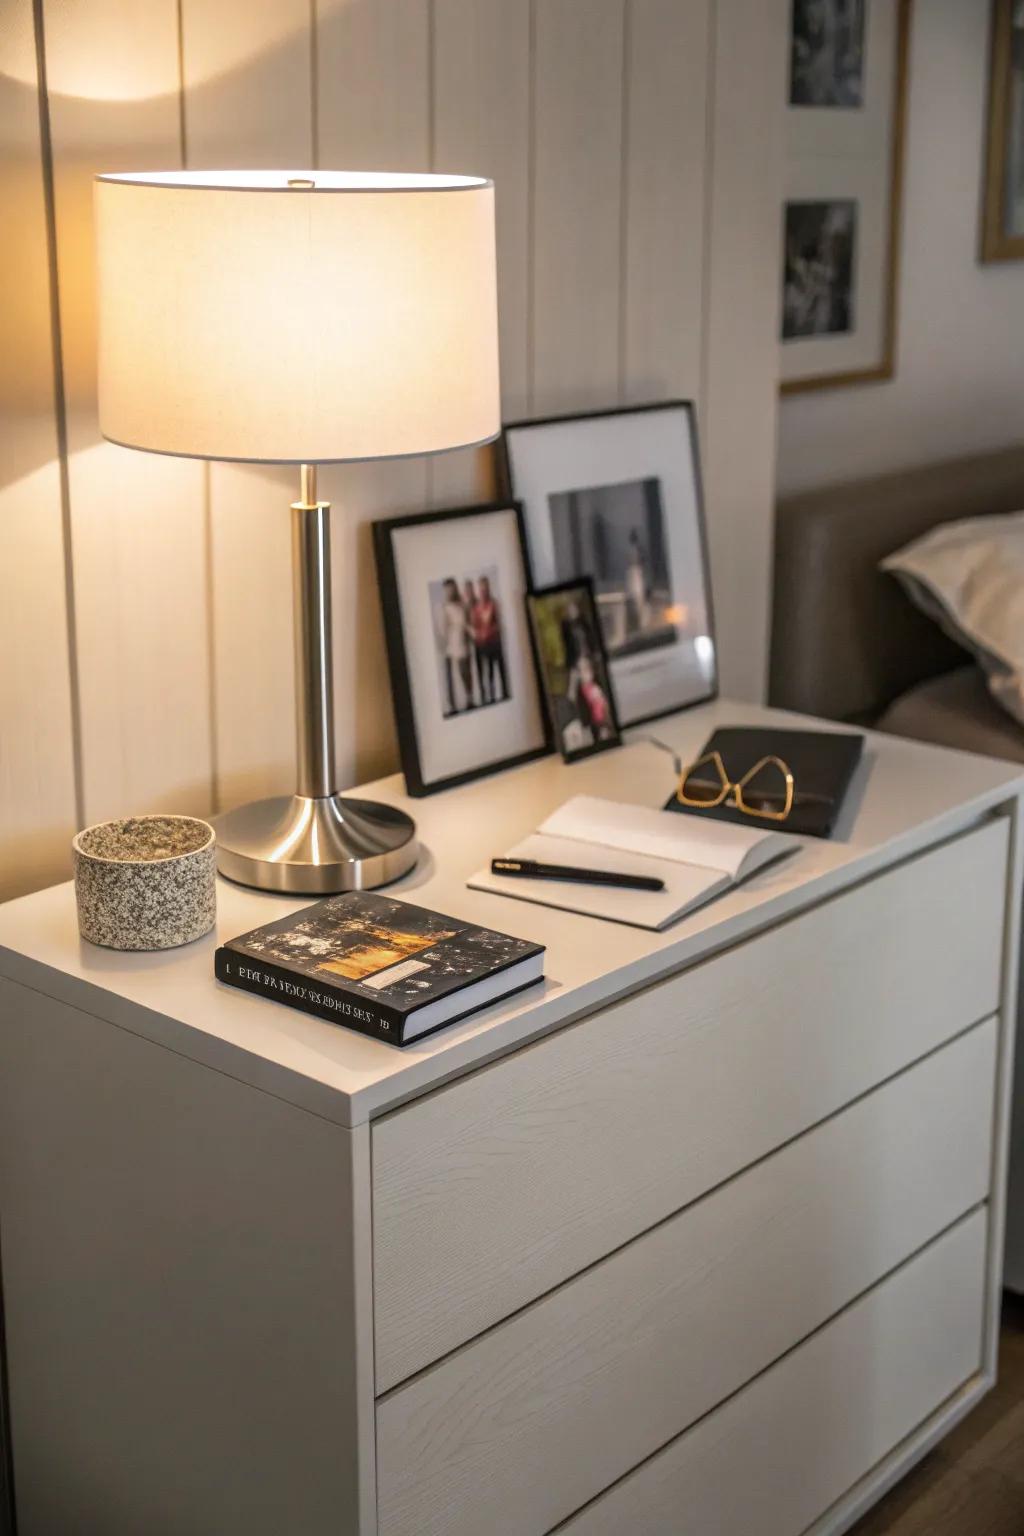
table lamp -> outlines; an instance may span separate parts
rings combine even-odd
[[[404,875],[418,856],[414,822],[396,807],[339,796],[335,775],[328,504],[317,498],[317,464],[427,454],[489,442],[500,428],[493,183],[465,176],[307,171],[210,171],[99,175],[95,189],[98,284],[100,430],[119,445],[166,454],[229,461],[292,463],[300,466],[299,500],[292,504],[297,740],[297,793],[234,808],[216,818],[220,872],[244,884],[280,891],[321,893],[374,887]]]

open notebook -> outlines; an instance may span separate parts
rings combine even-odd
[[[563,804],[536,831],[500,856],[652,876],[664,880],[664,892],[645,892],[556,881],[501,877],[484,868],[469,879],[469,887],[654,930],[661,930],[798,846],[797,839],[759,825],[739,827],[708,818],[672,816],[666,812],[580,795]]]

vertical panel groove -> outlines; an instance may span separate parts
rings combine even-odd
[[[320,165],[319,152],[319,120],[318,113],[319,91],[318,24],[317,0],[309,0],[310,78],[310,148],[312,168],[318,169]]]
[[[433,173],[436,169],[436,99],[437,77],[436,50],[436,0],[427,0],[426,9],[426,148],[428,169]],[[424,485],[425,507],[435,506],[435,462],[433,456],[427,456],[424,461]]]
[[[618,351],[618,402],[625,402],[628,376],[628,354],[627,273],[629,234],[629,162],[630,140],[629,134],[632,0],[624,0],[622,22],[622,66],[620,152],[620,207]]]
[[[32,0],[32,10],[36,59],[41,161],[46,232],[55,432],[58,452],[67,649],[69,680],[71,752],[74,783],[74,803],[76,823],[80,829],[85,823],[81,705],[75,597],[75,584],[71,518],[68,438],[57,249],[53,153],[47,78],[43,0]]]
[[[528,105],[527,128],[527,262],[526,285],[526,386],[528,415],[533,415],[535,395],[535,309],[536,221],[535,217],[536,197],[536,0],[530,0],[528,18]]]
[[[715,160],[714,114],[716,105],[718,8],[717,0],[713,0],[707,42],[707,75],[702,250],[702,259],[704,278],[704,300],[701,309],[700,376],[700,397],[698,403],[698,424],[703,433],[707,433],[709,375],[710,323],[712,274],[711,265],[712,233],[712,212]]]
[[[428,165],[431,171],[436,170],[436,84],[437,78],[436,55],[436,0],[427,0],[426,28],[427,32],[427,148]]]
[[[217,699],[218,666],[217,662],[214,542],[210,462],[203,462],[201,467],[203,590],[206,617],[207,701],[209,741],[209,799],[211,815],[220,810],[219,742]],[[186,86],[184,0],[176,0],[179,118],[179,149],[182,168],[189,167],[187,120],[187,97]]]
[[[619,334],[621,205],[623,0],[559,0],[536,8],[534,205],[534,410],[545,414],[615,405],[619,389]]]
[[[183,0],[176,0],[177,57],[178,71],[179,135],[179,150],[182,167],[187,168],[188,164],[186,111],[184,29]]]
[[[222,810],[220,792],[220,742],[218,702],[218,662],[216,640],[216,585],[211,472],[211,463],[203,462],[202,470],[204,594],[206,607],[208,674],[207,701],[209,716],[210,758],[210,813],[216,813]]]
[[[731,0],[716,5],[710,88],[713,101],[709,180],[711,195],[704,223],[710,239],[706,303],[704,462],[721,688],[727,696],[762,700],[766,688],[775,492],[774,476],[778,386],[778,308],[782,255],[779,225],[782,190],[785,79],[788,0]]]

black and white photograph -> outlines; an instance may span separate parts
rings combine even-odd
[[[402,766],[410,795],[425,795],[530,759],[551,749],[534,659],[525,601],[531,583],[520,507],[508,502],[407,516],[374,524],[374,539],[391,685]]]
[[[988,142],[982,214],[982,259],[986,261],[1014,261],[1024,259],[1024,3],[1020,0],[992,0],[988,103]]]
[[[555,574],[558,581],[570,580],[585,572],[592,576],[605,647],[612,658],[675,643],[677,608],[673,602],[660,483],[656,476],[640,480],[553,493],[549,498],[555,550]]]
[[[522,502],[530,564],[537,589],[587,580],[593,583],[594,602],[621,726],[627,727],[715,695],[717,675],[695,416],[691,401],[669,402],[510,424],[504,431],[505,471],[510,492]]]
[[[793,0],[791,30],[790,105],[803,107],[860,108],[864,99],[864,57],[866,0]]]
[[[613,693],[592,582],[587,580],[563,583],[529,595],[528,602],[544,692],[555,741],[565,761],[570,761],[621,744]]]
[[[782,339],[786,342],[797,338],[849,334],[855,327],[854,292],[857,222],[857,205],[853,199],[824,201],[788,202],[785,209],[784,278],[782,317]]]
[[[1019,7],[1015,13],[1011,41],[1011,115],[1008,139],[1007,190],[1007,209],[1006,220],[1008,232],[1015,237],[1024,237],[1024,7]]]
[[[780,286],[779,357],[780,390],[787,394],[892,378],[897,365],[903,152],[907,112],[912,0],[791,0],[791,64],[785,131],[785,173],[779,220],[784,272]]]
[[[510,697],[504,646],[500,575],[495,565],[428,583],[434,623],[443,714],[447,718],[467,711],[503,703]]]

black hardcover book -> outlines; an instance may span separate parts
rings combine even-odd
[[[860,733],[793,730],[747,727],[729,727],[716,730],[697,755],[696,762],[715,751],[721,755],[729,781],[736,783],[765,756],[775,755],[787,764],[794,779],[794,797],[791,812],[784,822],[761,821],[726,803],[713,809],[692,808],[680,803],[674,792],[663,808],[673,811],[711,817],[747,827],[757,823],[777,830],[827,838],[831,836],[851,780],[863,752],[864,737]],[[718,788],[719,779],[710,765],[693,777],[711,788]],[[772,788],[768,775],[760,783]]]
[[[354,892],[326,899],[230,941],[216,950],[215,973],[220,982],[263,996],[399,1046],[404,1045],[543,978],[544,948],[377,893]]]

